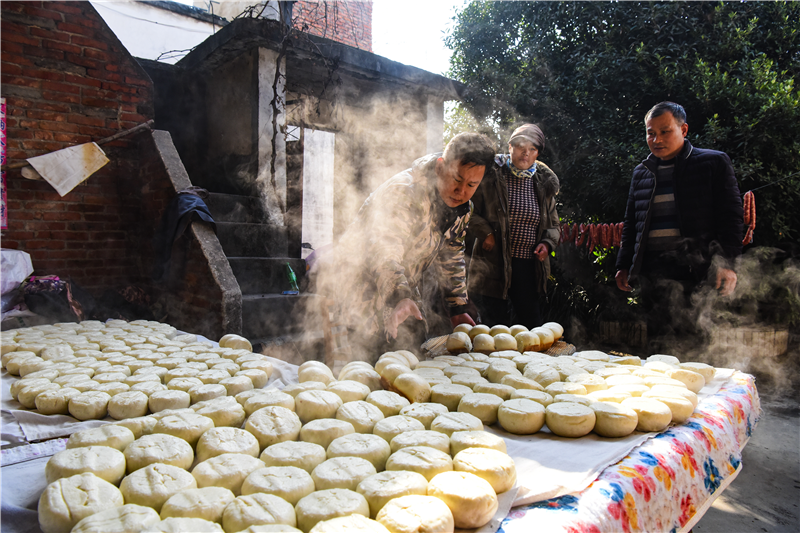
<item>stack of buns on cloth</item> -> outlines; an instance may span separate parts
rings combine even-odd
[[[620,437],[635,431],[659,431],[688,419],[697,404],[696,394],[716,369],[700,363],[681,363],[673,356],[615,357],[596,351],[577,352],[570,356],[553,356],[543,353],[562,337],[563,327],[552,322],[530,331],[522,326],[458,326],[446,341],[449,354],[422,361],[406,350],[384,353],[375,364],[350,361],[336,377],[324,363],[308,360],[297,369],[298,382],[281,388],[267,385],[274,366],[242,337],[227,334],[216,346],[154,321],[111,321],[47,325],[2,332],[2,366],[18,379],[11,386],[12,398],[42,414],[69,414],[80,420],[103,419],[111,423],[75,432],[45,466],[48,484],[39,501],[39,521],[43,533],[261,531],[434,533],[482,527],[498,513],[498,496],[516,486],[516,468],[503,439],[483,427],[495,425],[510,433],[528,435],[546,427],[557,436],[577,438],[592,432],[603,437]]]

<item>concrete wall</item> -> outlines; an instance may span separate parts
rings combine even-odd
[[[336,131],[335,156],[334,235],[340,235],[352,220],[366,197],[386,180],[401,171],[411,167],[414,160],[429,153],[427,99],[421,99],[410,93],[394,92],[388,89],[384,93],[365,99],[357,107],[351,99],[348,104],[341,104],[336,115]]]
[[[189,51],[218,30],[219,25],[175,12],[169,11],[146,2],[113,2],[93,1],[92,4],[100,15],[133,55],[142,58],[174,63],[184,56]]]
[[[234,60],[227,63],[201,80],[192,80],[197,83],[204,83],[206,87],[206,96],[203,106],[207,119],[205,136],[208,140],[208,151],[206,156],[211,159],[233,155],[251,157],[255,151],[254,141],[257,137],[258,124],[253,110],[258,104],[255,79],[255,71],[258,60],[256,51],[244,53]]]

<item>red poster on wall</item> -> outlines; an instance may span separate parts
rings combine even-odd
[[[0,98],[0,165],[6,165],[6,98]],[[0,174],[2,201],[0,208],[0,229],[7,229],[7,206],[6,183],[6,173],[3,169]]]

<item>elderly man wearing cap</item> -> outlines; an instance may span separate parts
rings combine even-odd
[[[531,328],[543,323],[540,302],[545,293],[550,270],[550,254],[560,240],[560,226],[555,204],[555,197],[560,187],[558,177],[549,167],[537,159],[545,144],[544,133],[535,124],[525,124],[515,130],[509,140],[509,155],[496,155],[493,172],[488,172],[473,198],[475,209],[467,234],[467,244],[480,243],[473,251],[469,273],[469,295],[480,311],[483,322],[489,325],[500,324],[521,324]]]

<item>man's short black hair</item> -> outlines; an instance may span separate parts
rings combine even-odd
[[[651,119],[662,115],[666,113],[671,113],[676,120],[679,126],[686,123],[686,113],[684,108],[679,104],[669,101],[663,101],[652,107],[645,116],[645,122]]]
[[[443,155],[444,160],[449,163],[455,161],[462,165],[472,165],[488,167],[492,165],[495,155],[495,149],[488,137],[482,134],[465,132],[467,133],[461,133],[452,138],[445,148]]]

